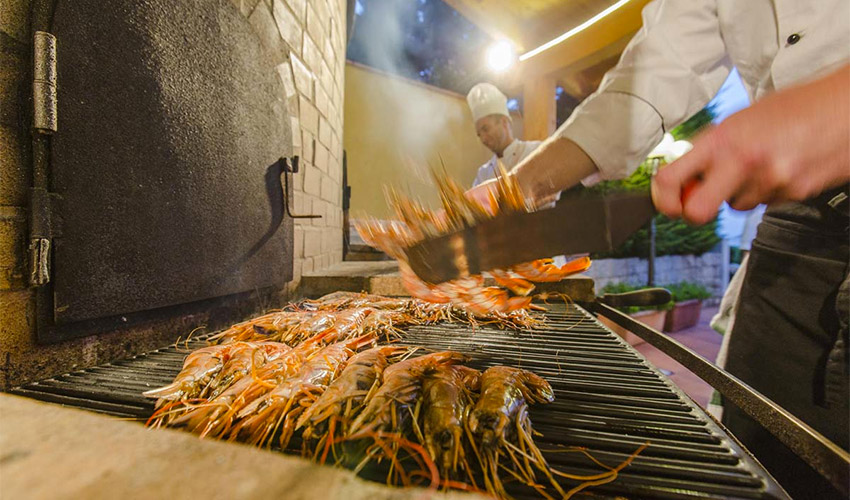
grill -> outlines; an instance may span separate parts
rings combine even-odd
[[[520,366],[544,376],[552,385],[557,399],[550,405],[533,405],[530,412],[535,429],[544,435],[535,440],[551,464],[564,472],[589,475],[600,471],[579,453],[554,453],[558,446],[584,446],[598,459],[609,464],[618,464],[646,440],[652,442],[614,482],[591,489],[596,495],[650,498],[788,498],[783,491],[761,466],[700,408],[635,351],[579,305],[549,309],[545,326],[529,331],[511,331],[446,324],[412,327],[405,332],[402,342],[434,349],[453,349],[473,356],[470,366],[481,369],[498,364]],[[122,417],[146,418],[153,413],[153,401],[140,395],[143,391],[169,383],[179,370],[186,353],[204,345],[205,336],[144,354],[130,359],[60,376],[11,390],[16,394]],[[511,493],[524,498],[529,492],[516,490]]]

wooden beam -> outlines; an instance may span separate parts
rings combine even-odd
[[[556,106],[555,95],[556,83],[553,77],[541,77],[524,83],[523,90],[524,134],[524,140],[542,140],[548,138],[556,129]]]
[[[605,49],[606,47],[634,34],[642,26],[641,10],[650,0],[633,0],[619,9],[578,34],[547,50],[520,63],[522,78],[532,80],[542,76],[551,74]],[[572,27],[564,26],[564,32],[568,31]]]

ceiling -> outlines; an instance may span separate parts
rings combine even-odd
[[[641,25],[640,11],[650,0],[632,0],[569,39],[521,63],[518,70],[508,82],[503,82],[509,86],[520,86],[522,81],[542,77],[554,78],[570,95],[579,99],[584,98],[596,88],[605,72],[616,63],[624,47]],[[496,38],[507,38],[516,45],[520,54],[535,48],[581,24],[614,4],[618,0],[445,0],[453,7],[471,21]]]

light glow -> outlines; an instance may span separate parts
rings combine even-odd
[[[516,54],[513,46],[508,40],[501,40],[492,44],[488,49],[486,55],[487,66],[492,70],[498,72],[504,71],[514,64],[516,58]]]
[[[599,13],[578,26],[547,42],[519,56],[519,61],[524,61],[539,54],[548,49],[570,38],[584,30],[628,3],[631,0],[619,0],[619,1],[605,9]]]

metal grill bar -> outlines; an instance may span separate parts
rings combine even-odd
[[[412,327],[403,336],[403,343],[433,349],[452,349],[472,355],[471,366],[481,369],[501,363],[531,369],[551,382],[557,399],[553,404],[532,406],[530,413],[535,429],[543,435],[536,442],[552,466],[566,473],[590,475],[601,471],[580,454],[562,452],[568,446],[586,447],[596,458],[612,466],[618,464],[648,439],[652,443],[611,483],[592,488],[595,495],[666,499],[697,498],[788,498],[774,480],[721,427],[633,349],[579,306],[572,305],[547,312],[545,325],[526,332],[445,324]],[[172,346],[127,360],[53,378],[13,390],[17,394],[123,417],[147,418],[153,411],[153,401],[142,397],[140,392],[170,383],[188,352],[205,345],[203,336],[178,347]],[[519,488],[510,491],[517,497],[531,496],[532,492]]]

